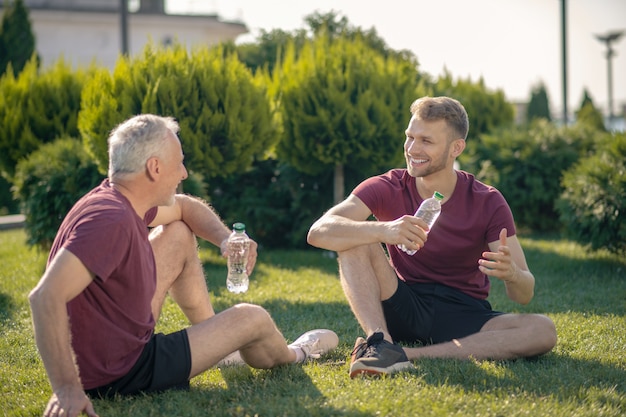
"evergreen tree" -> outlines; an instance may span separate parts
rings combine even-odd
[[[0,27],[0,74],[4,73],[10,64],[15,75],[19,74],[22,70],[35,51],[35,38],[31,26],[28,11],[24,4],[23,0],[15,0],[11,6],[6,6]]]
[[[576,113],[576,124],[584,124],[596,130],[606,131],[604,123],[604,119],[601,112],[594,106],[593,101],[586,88],[583,94],[583,99],[579,109]]]
[[[348,168],[366,176],[402,165],[403,157],[402,149],[403,131],[410,115],[408,109],[413,100],[424,93],[418,89],[417,65],[415,60],[384,56],[369,46],[358,36],[353,39],[343,36],[331,40],[329,36],[322,35],[307,43],[297,55],[294,46],[289,49],[280,68],[274,71],[274,93],[278,100],[285,134],[277,147],[278,157],[286,161],[300,171],[312,175],[334,170],[334,202],[344,199],[344,169]]]
[[[0,78],[6,71],[6,69],[9,62],[8,50],[5,44],[5,40],[3,34],[2,26],[3,26],[2,22],[0,22]]]
[[[0,174],[11,181],[17,163],[45,143],[51,142],[60,136],[78,137],[77,118],[81,103],[81,94],[84,83],[91,73],[83,70],[75,71],[61,59],[42,71],[38,71],[36,59],[32,58],[17,77],[10,72],[0,78]]]
[[[271,75],[277,63],[281,60],[281,56],[288,45],[293,42],[298,46],[298,50],[303,45],[307,38],[306,31],[302,29],[290,33],[280,29],[274,29],[270,31],[261,30],[261,33],[253,43],[246,43],[236,46],[231,42],[229,45],[237,54],[240,60],[249,68],[254,71],[261,68],[267,69]]]
[[[462,79],[454,80],[451,74],[447,71],[442,75],[433,86],[434,95],[438,96],[443,95],[455,98],[461,102],[465,108],[468,114],[470,129],[469,136],[475,138],[482,134],[487,133],[496,128],[512,124],[514,117],[514,108],[507,102],[503,91],[499,90],[492,92],[487,89],[482,78],[477,82],[473,82],[469,79]]]
[[[326,13],[315,12],[303,18],[308,28],[295,30],[291,32],[275,29],[269,32],[262,30],[254,43],[247,43],[236,46],[230,42],[229,48],[236,51],[240,60],[253,70],[260,68],[265,68],[272,74],[275,66],[280,64],[286,48],[290,43],[295,45],[296,55],[302,48],[306,41],[319,37],[322,33],[331,39],[342,37],[354,40],[358,38],[370,47],[386,56],[394,56],[398,58],[413,59],[413,54],[406,50],[397,51],[389,47],[384,40],[379,36],[374,28],[367,30],[351,25],[346,17],[333,11]]]
[[[543,118],[551,122],[551,114],[549,106],[549,101],[546,88],[542,81],[532,88],[530,100],[527,109],[527,122],[530,123],[535,119]]]
[[[103,68],[84,86],[78,126],[88,151],[95,159],[101,172],[105,173],[108,167],[107,140],[108,134],[115,125],[136,114],[149,113],[175,117],[180,125],[180,137],[188,169],[203,173],[207,179],[246,171],[256,159],[262,159],[271,151],[278,136],[268,98],[264,87],[238,59],[234,54],[228,54],[221,48],[198,48],[190,55],[183,46],[178,44],[166,49],[159,49],[150,44],[135,58],[122,57],[117,63],[113,73]]]

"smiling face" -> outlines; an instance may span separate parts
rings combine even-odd
[[[420,120],[413,115],[410,121],[407,129],[405,133],[406,137],[404,149],[408,173],[414,177],[423,177],[434,174],[447,168],[452,165],[457,154],[451,151],[452,147],[451,132],[444,120],[428,121]]]

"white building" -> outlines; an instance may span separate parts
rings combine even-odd
[[[44,67],[53,63],[61,57],[72,66],[88,66],[91,62],[113,69],[122,49],[122,19],[121,6],[123,0],[23,0],[29,11],[29,15],[36,43],[36,48]],[[164,0],[131,1],[137,10],[126,14],[128,51],[131,56],[142,51],[145,45],[150,41],[156,44],[168,44],[177,41],[191,49],[197,46],[207,46],[230,40],[234,41],[240,35],[249,31],[243,22],[221,21],[217,15],[170,15],[165,13]],[[0,15],[3,11],[3,0],[0,3]]]

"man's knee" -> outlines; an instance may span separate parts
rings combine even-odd
[[[168,246],[171,246],[179,248],[188,248],[190,247],[195,248],[197,245],[195,234],[191,230],[183,221],[176,221],[169,224],[155,227],[151,232],[149,238],[153,248],[158,243],[163,242],[167,242]]]
[[[247,333],[255,338],[261,334],[269,332],[271,333],[275,332],[276,328],[275,324],[269,312],[264,308],[256,304],[244,303],[240,303],[235,305],[226,311],[230,311],[238,316],[237,320],[246,323]],[[259,332],[256,335],[255,332]]]
[[[541,354],[549,352],[556,346],[557,340],[557,336],[556,327],[553,321],[548,316],[537,314],[533,314],[533,324],[534,332],[537,336],[538,348]]]
[[[365,245],[360,245],[341,251],[337,253],[339,262],[355,261],[362,262],[367,262],[371,263],[374,258],[382,253],[382,249],[380,244],[367,244]]]
[[[393,295],[397,289],[397,277],[395,271],[391,266],[387,257],[380,243],[374,243],[375,244],[360,245],[338,253],[338,261],[341,281],[345,288],[353,284],[372,289],[372,285],[378,286],[374,293],[382,300],[385,300]]]
[[[555,326],[552,320],[545,315],[537,314],[504,314],[491,319],[483,327],[481,331],[511,330],[524,335],[524,342],[514,349],[515,356],[520,357],[532,357],[541,355],[550,352],[555,346],[557,342],[557,335]]]

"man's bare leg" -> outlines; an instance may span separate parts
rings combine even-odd
[[[296,361],[296,353],[288,347],[284,338],[276,327],[269,314],[262,307],[248,304],[239,304],[187,329],[192,357],[192,368],[190,378],[208,369],[216,364],[223,358],[232,352],[239,349],[242,358],[252,367],[266,369]]]
[[[448,342],[415,348],[404,348],[409,359],[417,359],[425,357],[466,359],[473,358],[478,360],[485,359],[502,360],[536,356],[549,352],[556,345],[557,337],[554,323],[548,317],[537,314],[504,314],[488,321],[479,332],[466,337]]]
[[[355,247],[338,254],[340,277],[343,289],[348,301],[357,320],[367,335],[371,335],[375,331],[383,333],[386,340],[392,341],[391,337],[388,332],[381,301],[390,297],[394,294],[397,288],[397,278],[380,244],[372,244]]]
[[[183,222],[175,222],[169,225],[155,228],[149,237],[154,251],[157,267],[157,287],[152,306],[154,316],[158,319],[165,297],[169,293],[193,325],[187,329],[192,359],[192,368],[190,378],[213,366],[229,354],[238,350],[242,359],[251,366],[258,368],[268,368],[301,360],[312,352],[305,352],[298,348],[290,348],[267,311],[261,307],[249,304],[239,304],[216,315],[211,304],[203,269],[198,256],[196,237]],[[322,350],[336,347],[336,335],[329,331],[322,343]]]
[[[199,323],[215,314],[211,303],[201,262],[198,256],[197,239],[188,227],[182,222],[175,222],[168,225],[156,227],[150,234],[150,241],[153,248],[157,270],[157,286],[152,305],[152,309],[155,320],[159,318],[164,300],[169,293],[192,324]]]
[[[507,359],[534,356],[548,352],[556,345],[556,332],[554,324],[548,317],[536,314],[507,314],[490,319],[483,327],[480,332],[461,339],[450,342],[416,348],[405,348],[408,359],[417,359],[423,357],[494,359]],[[397,288],[397,278],[380,245],[364,245],[339,253],[340,276],[343,288],[349,303],[367,337],[376,331],[382,332],[388,341],[392,341],[387,329],[381,302],[394,294]]]

